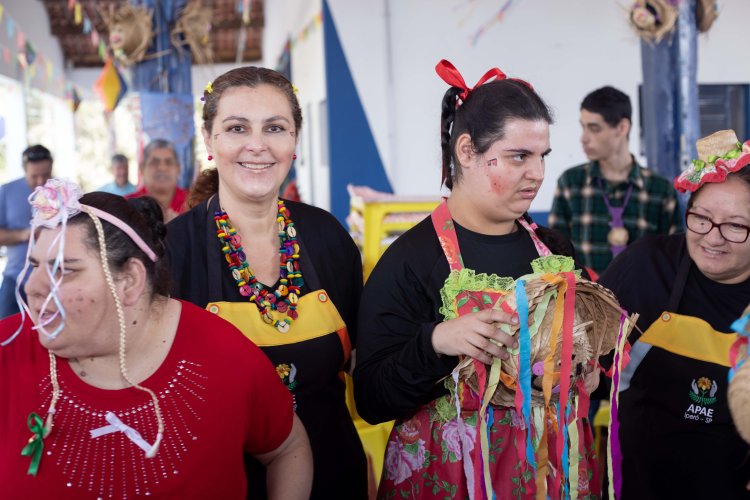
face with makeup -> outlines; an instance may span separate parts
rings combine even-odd
[[[549,124],[543,120],[510,119],[506,122],[504,137],[492,143],[488,150],[482,154],[474,152],[468,134],[464,134],[456,143],[457,154],[462,170],[460,179],[453,191],[459,190],[463,192],[462,199],[470,200],[475,220],[486,227],[515,220],[528,210],[539,189],[544,178],[545,168],[545,157],[550,152],[549,133]]]
[[[117,335],[111,333],[113,326],[118,324],[113,298],[106,283],[98,252],[86,246],[85,225],[75,224],[66,229],[63,257],[64,269],[55,274],[56,279],[62,277],[57,294],[65,316],[64,327],[56,338],[51,339],[40,330],[38,334],[41,345],[64,358],[94,356],[114,353],[117,349]],[[54,332],[62,323],[60,305],[53,300],[46,301],[53,286],[49,275],[59,247],[54,241],[61,229],[57,229],[41,229],[29,258],[30,274],[25,286],[32,321],[38,328],[41,324],[48,333]]]
[[[256,87],[240,86],[229,88],[221,95],[211,130],[202,129],[208,153],[214,157],[219,174],[221,195],[249,201],[267,201],[278,196],[279,189],[290,169],[296,145],[296,132],[290,104],[285,94],[273,86],[263,84]]]

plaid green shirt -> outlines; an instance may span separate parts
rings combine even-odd
[[[598,162],[594,161],[571,168],[565,171],[558,180],[554,199],[548,222],[549,226],[561,232],[570,238],[581,261],[598,273],[602,272],[612,260],[612,252],[606,237],[610,230],[610,216],[605,203],[598,179],[605,188],[611,206],[621,208],[629,182],[633,185],[630,199],[623,213],[623,222],[629,236],[629,243],[648,233],[671,234],[682,229],[682,220],[676,193],[670,181],[642,167],[635,160],[627,181],[615,184],[608,183],[601,174]]]

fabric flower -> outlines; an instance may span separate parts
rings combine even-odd
[[[38,186],[28,199],[32,207],[32,225],[53,228],[59,225],[62,221],[80,212],[80,205],[78,201],[82,194],[79,185],[67,180],[54,178],[47,181],[44,186]]]
[[[400,440],[396,439],[389,442],[387,447],[384,467],[386,471],[386,477],[397,485],[409,478],[412,474],[412,472],[421,470],[425,459],[425,441],[419,438],[415,444],[405,446]],[[412,453],[410,449],[415,449],[416,453]]]
[[[476,437],[476,427],[463,422],[464,435],[461,436],[458,420],[454,419],[444,425],[442,431],[442,439],[445,443],[447,450],[455,455],[458,460],[462,459],[462,438],[466,443],[468,453],[473,450]]]

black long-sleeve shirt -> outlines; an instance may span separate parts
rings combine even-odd
[[[432,346],[432,333],[436,325],[443,320],[439,310],[442,304],[440,291],[450,270],[429,216],[395,241],[379,261],[365,285],[359,312],[357,351],[357,361],[354,374],[355,398],[360,415],[369,422],[374,423],[405,417],[415,412],[423,405],[447,392],[439,382],[458,364],[458,357],[437,355]],[[507,235],[495,236],[478,234],[461,227],[454,220],[464,266],[477,272],[517,278],[532,272],[530,262],[538,256],[534,244],[526,230],[517,225],[517,231]],[[572,245],[552,230],[541,228],[536,233],[555,254],[572,255]]]

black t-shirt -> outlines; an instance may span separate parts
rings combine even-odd
[[[750,478],[750,469],[746,461],[748,447],[734,430],[726,403],[727,369],[715,364],[680,356],[654,346],[638,367],[630,380],[630,387],[620,394],[620,437],[623,456],[623,498],[651,499],[672,498],[750,498],[744,486]],[[638,325],[644,332],[668,307],[672,290],[679,291],[678,272],[687,252],[684,233],[670,236],[647,236],[635,242],[616,258],[600,279],[600,283],[613,290],[623,308],[640,314]],[[730,325],[739,316],[750,301],[750,280],[734,285],[719,284],[703,275],[692,261],[688,260],[687,278],[675,312],[705,320],[718,332],[731,332]],[[710,403],[711,425],[691,420],[681,413],[690,406],[690,381],[702,376],[717,381],[716,403]],[[633,343],[640,335],[635,329],[630,339]],[[689,330],[679,334],[690,335]]]
[[[439,311],[442,304],[440,293],[450,269],[432,224],[431,217],[427,217],[393,243],[377,263],[364,288],[359,317],[359,334],[355,372],[355,397],[360,415],[373,424],[407,416],[447,391],[437,381],[449,374],[458,362],[457,357],[437,356],[431,342],[433,328],[444,319]],[[517,231],[507,235],[493,236],[475,233],[458,225],[454,222],[464,266],[476,272],[516,278],[532,272],[530,263],[538,254],[528,232],[517,224]],[[572,256],[572,245],[553,230],[541,228],[536,232],[553,253]]]
[[[305,426],[312,448],[315,467],[312,498],[366,498],[367,484],[366,459],[358,436],[345,403],[345,385],[340,375],[345,361],[341,341],[335,331],[324,336],[299,342],[260,347],[276,367],[281,364],[294,365],[296,369],[296,380],[293,392],[297,406],[297,414]],[[319,208],[284,200],[297,230],[300,249],[300,267],[305,282],[300,295],[321,289],[325,290],[345,323],[353,346],[356,338],[356,314],[362,286],[362,271],[360,254],[350,236],[332,215]],[[229,271],[218,240],[213,215],[219,206],[218,195],[176,218],[168,226],[167,243],[174,296],[204,307],[210,302],[230,301],[247,303],[249,299],[241,295]],[[250,498],[262,498],[265,482],[261,470],[254,466],[250,474],[248,488]],[[252,245],[252,236],[242,235],[244,245]],[[206,338],[209,343],[211,332],[206,332]]]
[[[638,327],[645,331],[668,306],[668,302],[678,271],[679,263],[687,251],[684,234],[669,235],[648,235],[632,244],[616,258],[600,277],[598,282],[613,291],[624,309],[639,314]],[[705,320],[718,332],[731,332],[730,326],[750,302],[750,281],[729,285],[718,283],[706,277],[691,262],[688,278],[676,312]]]

